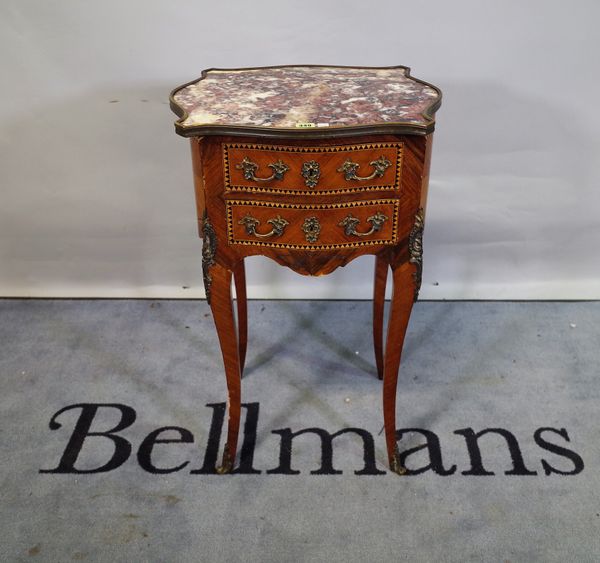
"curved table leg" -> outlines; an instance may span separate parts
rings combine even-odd
[[[399,474],[405,474],[405,469],[400,466],[396,437],[396,396],[398,373],[404,339],[413,305],[415,294],[415,280],[413,276],[414,267],[409,262],[392,269],[393,281],[393,289],[391,303],[386,345],[383,380],[383,403],[385,436],[389,462],[391,470]]]
[[[228,391],[228,420],[227,441],[224,449],[222,465],[216,469],[218,473],[228,473],[233,469],[236,453],[240,422],[241,404],[241,382],[239,352],[236,326],[233,309],[231,286],[232,271],[215,262],[210,269],[210,276],[211,280],[210,289],[211,296],[210,303],[223,357]]]
[[[376,254],[375,259],[374,290],[373,297],[373,332],[374,350],[377,372],[379,379],[383,379],[384,364],[383,363],[383,327],[385,299],[385,293],[388,271],[388,262],[382,257]]]
[[[235,267],[233,273],[236,292],[237,319],[238,325],[238,341],[240,368],[240,374],[243,374],[247,347],[247,303],[246,282],[244,261],[242,259]]]

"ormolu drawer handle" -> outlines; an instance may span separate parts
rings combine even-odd
[[[360,165],[347,159],[341,167],[336,170],[339,172],[343,172],[346,180],[368,181],[374,178],[383,176],[387,168],[391,166],[391,162],[383,156],[379,158],[369,163],[369,164],[375,168],[371,175],[364,177],[357,176],[357,171]]]
[[[270,177],[264,178],[256,177],[255,174],[259,167],[258,165],[246,157],[244,157],[241,162],[235,166],[238,169],[243,170],[243,175],[245,179],[260,182],[264,182],[274,180],[282,180],[285,172],[289,170],[289,166],[279,159],[275,162],[267,165],[273,169],[273,173]]]
[[[289,222],[278,215],[274,218],[267,220],[267,223],[272,225],[272,230],[267,233],[258,233],[256,230],[257,226],[260,225],[260,221],[249,214],[247,214],[237,223],[245,226],[247,234],[255,236],[259,238],[265,238],[281,236]]]
[[[377,214],[367,218],[367,222],[371,223],[371,228],[369,231],[362,233],[356,231],[356,227],[360,223],[360,219],[355,217],[350,214],[343,219],[339,224],[339,226],[344,227],[345,234],[348,236],[355,236],[362,237],[371,235],[381,229],[384,223],[389,218],[380,212],[375,213]]]

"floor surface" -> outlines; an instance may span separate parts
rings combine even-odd
[[[600,303],[419,302],[415,306],[406,341],[398,388],[398,442],[410,474],[401,477],[387,471],[381,412],[381,383],[375,376],[371,337],[371,304],[365,301],[254,301],[249,304],[250,340],[243,390],[245,420],[244,455],[236,475],[214,475],[226,394],[220,352],[208,306],[201,301],[87,300],[0,300],[1,466],[0,561],[336,562],[597,561],[600,557]]]

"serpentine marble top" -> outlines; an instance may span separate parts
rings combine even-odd
[[[425,134],[432,131],[434,126],[434,114],[441,102],[441,92],[435,87],[411,77],[407,67],[348,67],[304,65],[239,69],[210,69],[203,71],[201,79],[176,88],[171,95],[171,107],[180,118],[176,123],[176,131],[185,137],[212,134],[240,134],[249,133],[267,136],[287,135],[324,136],[357,132],[388,132]]]

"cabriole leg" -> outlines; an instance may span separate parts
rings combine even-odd
[[[375,260],[374,288],[373,301],[373,332],[374,350],[377,372],[379,379],[383,379],[384,362],[383,361],[383,327],[385,299],[385,292],[389,265],[383,257],[376,255]]]
[[[399,474],[405,473],[405,469],[400,465],[399,456],[396,440],[396,395],[398,374],[404,340],[415,296],[415,280],[413,276],[414,266],[408,262],[392,269],[393,286],[384,362],[383,379],[383,400],[384,422],[387,451],[391,470]]]
[[[218,336],[223,357],[228,393],[228,422],[227,439],[224,451],[222,465],[217,469],[217,473],[228,473],[232,471],[236,454],[240,422],[241,400],[241,377],[239,351],[236,326],[233,308],[231,285],[232,279],[232,271],[216,263],[210,269],[211,282],[210,287],[210,304]]]
[[[236,294],[238,334],[239,359],[240,363],[240,373],[243,374],[247,347],[247,303],[246,282],[244,262],[242,258],[236,265],[233,272]]]

